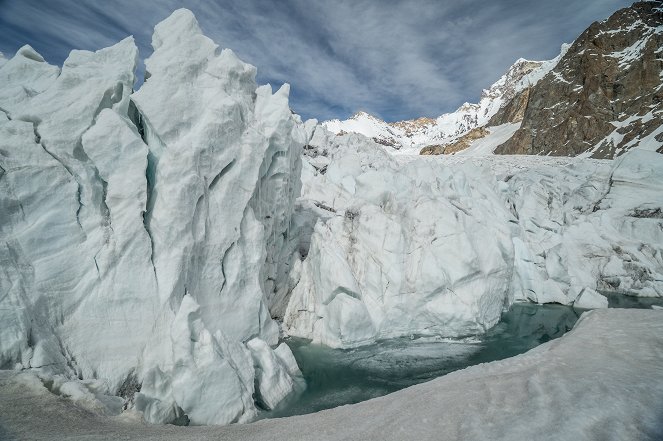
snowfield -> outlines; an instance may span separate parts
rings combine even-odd
[[[30,374],[7,371],[0,372],[0,438],[23,440],[109,439],[171,440],[349,440],[534,440],[660,440],[663,431],[663,310],[610,310],[585,312],[572,331],[561,338],[542,345],[522,355],[501,361],[476,366],[372,400],[308,415],[221,427],[183,427],[146,425],[127,414],[117,417],[104,417],[72,405],[70,401],[49,393],[38,379]]]

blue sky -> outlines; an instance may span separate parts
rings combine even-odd
[[[517,58],[548,59],[557,55],[561,43],[572,41],[590,24],[631,3],[623,0],[400,0],[192,0],[184,1],[162,0],[0,0],[0,50],[9,58],[22,44],[29,43],[51,63],[61,64],[71,49],[97,49],[108,46],[130,34],[135,37],[143,59],[151,53],[150,43],[153,26],[179,7],[187,7],[195,13],[204,32],[222,47],[231,47],[243,60],[258,66],[258,83],[270,83],[276,88],[285,81],[291,84],[291,108],[306,118],[345,118],[361,109],[390,121],[436,115],[453,110],[466,101],[476,102],[482,90],[494,82]]]

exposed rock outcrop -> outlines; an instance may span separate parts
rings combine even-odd
[[[424,147],[420,152],[421,155],[453,154],[466,149],[470,146],[472,142],[487,136],[490,132],[484,127],[478,127],[471,130],[456,141],[445,145],[436,145]]]
[[[496,126],[504,124],[522,122],[526,110],[528,105],[532,88],[528,87],[518,93],[493,116],[487,124],[487,126]]]
[[[584,153],[596,158],[612,158],[636,146],[652,150],[659,150],[663,133],[663,58],[661,50],[663,46],[663,8],[659,2],[637,2],[631,7],[620,10],[604,21],[592,24],[571,46],[554,69],[531,89],[521,128],[506,142],[497,148],[496,153],[509,154],[539,154],[565,156],[573,156]]]

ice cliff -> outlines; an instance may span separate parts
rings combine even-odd
[[[301,148],[307,139],[299,118],[289,112],[287,84],[273,95],[269,86],[255,87],[255,69],[204,36],[191,12],[180,9],[154,28],[153,53],[146,61],[147,79],[139,91],[132,93],[138,51],[131,37],[98,52],[73,51],[60,69],[47,63],[28,45],[0,66],[0,293],[0,366],[39,369],[45,377],[83,379],[92,389],[133,399],[148,421],[167,422],[186,414],[193,424],[222,424],[251,419],[257,412],[256,402],[270,409],[299,385],[299,371],[286,345],[278,345],[279,331],[269,312],[270,297],[287,283],[287,263],[282,257],[289,232],[290,218],[300,187]]]
[[[614,161],[564,158],[478,156],[396,159],[382,146],[359,134],[334,135],[319,126],[306,148],[302,175],[303,191],[295,217],[301,236],[299,250],[302,261],[294,265],[290,283],[295,286],[283,318],[286,333],[336,347],[354,347],[383,338],[427,334],[450,336],[475,335],[496,324],[504,307],[516,300],[573,305],[580,308],[607,308],[607,300],[600,291],[639,296],[663,297],[663,196],[663,155],[638,148]]]
[[[319,127],[312,143],[329,141],[324,159],[330,162],[322,174],[307,162],[303,174],[309,216],[320,216],[310,236],[310,246],[300,270],[292,275],[297,280],[285,316],[284,325],[290,334],[305,337],[333,347],[350,347],[371,342],[376,339],[423,333],[456,336],[481,333],[498,322],[502,309],[511,303],[509,288],[513,261],[513,248],[510,238],[509,212],[492,188],[498,184],[492,177],[470,167],[451,168],[431,162],[412,162],[401,166],[378,146],[360,135],[335,137]]]

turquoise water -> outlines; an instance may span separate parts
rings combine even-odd
[[[525,352],[545,342],[560,337],[572,328],[583,311],[560,305],[539,305],[527,303],[516,303],[503,315],[499,324],[481,336],[459,340],[424,337],[386,340],[369,346],[347,350],[334,349],[312,344],[305,340],[291,339],[287,341],[295,356],[307,383],[306,391],[288,400],[276,409],[262,414],[263,418],[282,417],[310,413],[347,404],[361,402],[477,364],[508,358]],[[638,298],[615,294],[602,293],[608,297],[610,308],[649,308],[653,305],[663,306],[663,299]]]
[[[369,346],[347,350],[332,349],[296,339],[287,340],[307,382],[306,391],[282,404],[279,408],[264,414],[265,418],[280,417],[303,414],[367,400],[477,364],[507,358],[524,352],[540,344],[559,337],[572,328],[582,312],[566,306],[517,303],[505,314],[500,323],[483,336],[457,340],[424,337],[412,339],[408,338],[386,340]]]

